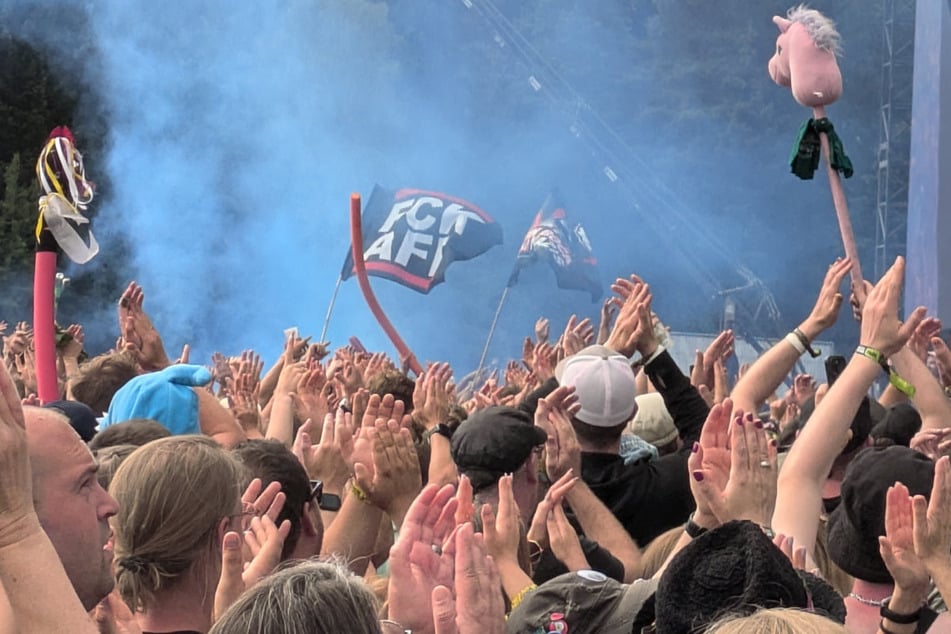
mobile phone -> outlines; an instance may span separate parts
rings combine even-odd
[[[841,355],[831,355],[825,359],[826,380],[827,384],[831,387],[837,379],[846,366],[847,362],[845,357]]]

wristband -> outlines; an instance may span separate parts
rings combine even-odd
[[[708,531],[707,529],[696,524],[694,520],[694,514],[692,512],[684,526],[684,530],[692,539],[696,539]]]
[[[898,634],[893,631],[887,628],[884,623],[885,619],[883,618],[880,622],[879,627],[880,631],[884,634]]]
[[[793,335],[798,338],[804,350],[808,352],[812,358],[817,358],[821,355],[821,350],[815,349],[812,348],[808,339],[804,333],[797,327],[792,332]]]
[[[404,628],[401,624],[395,621],[388,619],[381,619],[380,622],[381,626],[389,626],[396,629],[391,629],[391,631],[398,632],[401,634],[412,634],[412,630],[408,628]]]
[[[914,612],[910,614],[902,614],[894,612],[889,608],[889,603],[892,597],[889,597],[882,602],[880,609],[880,614],[883,618],[900,625],[909,625],[917,622],[920,618],[922,608],[920,607]]]
[[[793,332],[789,332],[785,337],[784,340],[792,346],[797,351],[800,356],[806,352],[806,348],[805,347],[797,336]]]
[[[889,383],[899,391],[910,398],[914,396],[916,390],[914,386],[900,376],[887,362],[885,355],[878,349],[863,345],[859,345],[855,350],[855,354],[865,357],[877,363],[889,377]]]
[[[360,501],[365,503],[369,503],[370,501],[365,491],[355,482],[351,481],[350,488],[351,494],[355,496]]]

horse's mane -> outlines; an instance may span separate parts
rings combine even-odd
[[[787,14],[787,19],[802,24],[819,49],[838,55],[841,53],[840,36],[836,28],[834,21],[804,4],[801,4],[790,9]]]

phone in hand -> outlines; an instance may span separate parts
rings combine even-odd
[[[837,379],[846,366],[847,362],[845,357],[841,355],[831,355],[825,359],[826,380],[827,384],[831,387]]]

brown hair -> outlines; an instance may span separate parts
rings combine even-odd
[[[204,568],[210,562],[217,566],[217,532],[221,520],[234,515],[239,508],[241,491],[246,479],[244,468],[231,454],[210,439],[202,436],[177,436],[154,441],[136,450],[120,466],[111,483],[110,491],[120,506],[114,520],[117,587],[123,600],[135,611],[146,609],[153,603],[155,595],[174,584],[196,565],[200,574],[209,574]]]
[[[123,445],[141,446],[154,440],[171,436],[171,432],[159,422],[149,419],[131,419],[107,427],[98,432],[88,443],[89,448],[94,451],[112,446]]]
[[[87,405],[98,415],[105,413],[108,409],[114,394],[131,379],[138,375],[138,367],[134,357],[125,352],[111,352],[97,356],[80,366],[76,375],[69,381],[72,398]]]
[[[394,398],[404,403],[406,413],[411,413],[414,408],[413,395],[415,388],[415,382],[403,373],[397,370],[386,370],[369,379],[366,389],[372,394],[376,394],[382,397],[387,394],[392,394]]]

